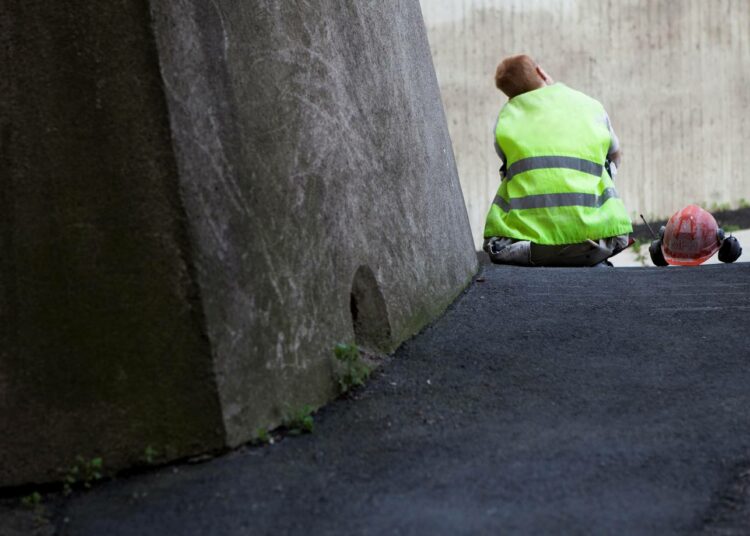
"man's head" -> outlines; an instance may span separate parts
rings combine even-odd
[[[552,80],[542,68],[528,55],[518,55],[506,58],[499,64],[496,70],[495,79],[496,87],[505,93],[509,99],[526,92],[534,90],[552,84]]]

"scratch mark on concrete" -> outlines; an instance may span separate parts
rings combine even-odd
[[[227,59],[229,44],[229,38],[224,17],[222,12],[217,3],[216,0],[211,0],[211,3],[219,18],[221,28],[223,36],[223,55],[225,62]]]

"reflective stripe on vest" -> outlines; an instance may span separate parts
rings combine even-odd
[[[577,193],[564,193],[532,195],[519,198],[514,198],[509,201],[504,200],[501,196],[496,196],[493,202],[504,212],[509,212],[512,210],[542,208],[553,208],[573,206],[578,206],[594,208],[599,208],[610,199],[619,197],[615,188],[608,188],[603,191],[601,195]]]
[[[550,168],[562,168],[575,170],[590,174],[598,177],[602,175],[603,167],[601,164],[580,158],[561,156],[539,156],[521,159],[515,162],[508,168],[505,179],[510,181],[515,175],[532,170]]]

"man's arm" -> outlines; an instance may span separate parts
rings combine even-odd
[[[496,134],[497,130],[497,121],[492,133],[494,144],[494,148],[496,153],[500,159],[502,163],[500,168],[500,172],[501,178],[505,178],[506,162],[506,157],[504,153],[498,143]],[[497,120],[499,123],[499,115]]]
[[[616,168],[620,168],[621,158],[621,152],[620,143],[618,138],[613,129],[608,114],[606,117],[606,121],[610,134],[610,145],[607,156],[610,162],[614,163]]]
[[[617,149],[619,150],[615,151],[608,155],[608,157],[612,163],[613,163],[619,168],[621,160],[621,150]]]

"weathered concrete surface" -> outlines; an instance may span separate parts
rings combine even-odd
[[[521,52],[529,53],[543,64],[552,77],[602,100],[622,141],[624,156],[617,187],[635,221],[639,213],[665,217],[689,203],[722,204],[750,200],[750,155],[745,146],[750,133],[750,35],[750,3],[743,0],[680,0],[632,0],[626,2],[583,0],[421,0],[475,241],[479,244],[487,211],[498,187],[498,160],[492,148],[492,130],[504,97],[495,88],[493,78],[496,65],[502,57]]]
[[[86,4],[8,1],[0,2],[0,167],[0,486],[57,479],[81,456],[87,460],[102,455],[107,467],[125,466],[139,461],[148,445],[168,458],[222,446],[225,437],[197,284],[191,273],[190,249],[179,199],[177,172],[148,7],[138,2],[101,2]]]
[[[372,290],[374,300],[383,295],[389,339],[380,341],[381,349],[390,350],[445,308],[475,270],[470,233],[418,2],[349,2],[283,3],[272,1],[185,1],[154,4],[154,18],[182,183],[182,192],[192,236],[229,443],[234,445],[251,437],[256,427],[277,424],[289,406],[323,403],[331,395],[332,349],[337,342],[354,342],[350,301],[354,276],[360,266],[369,267],[379,288]]]
[[[265,1],[98,2],[89,6],[6,0],[0,6],[0,130],[2,137],[0,228],[0,486],[54,479],[78,457],[102,456],[111,470],[135,462],[149,446],[165,460],[242,442],[304,403],[320,405],[334,394],[332,350],[337,342],[356,342],[389,351],[442,311],[468,281],[477,266],[418,1],[293,4]]]
[[[494,534],[746,534],[750,513],[748,466],[750,459],[750,371],[746,336],[750,313],[750,264],[662,269],[527,269],[491,266],[443,318],[403,346],[356,398],[333,403],[318,416],[314,435],[286,439],[273,446],[243,450],[199,466],[169,467],[155,473],[105,485],[62,505],[53,498],[46,501],[64,534]]]

